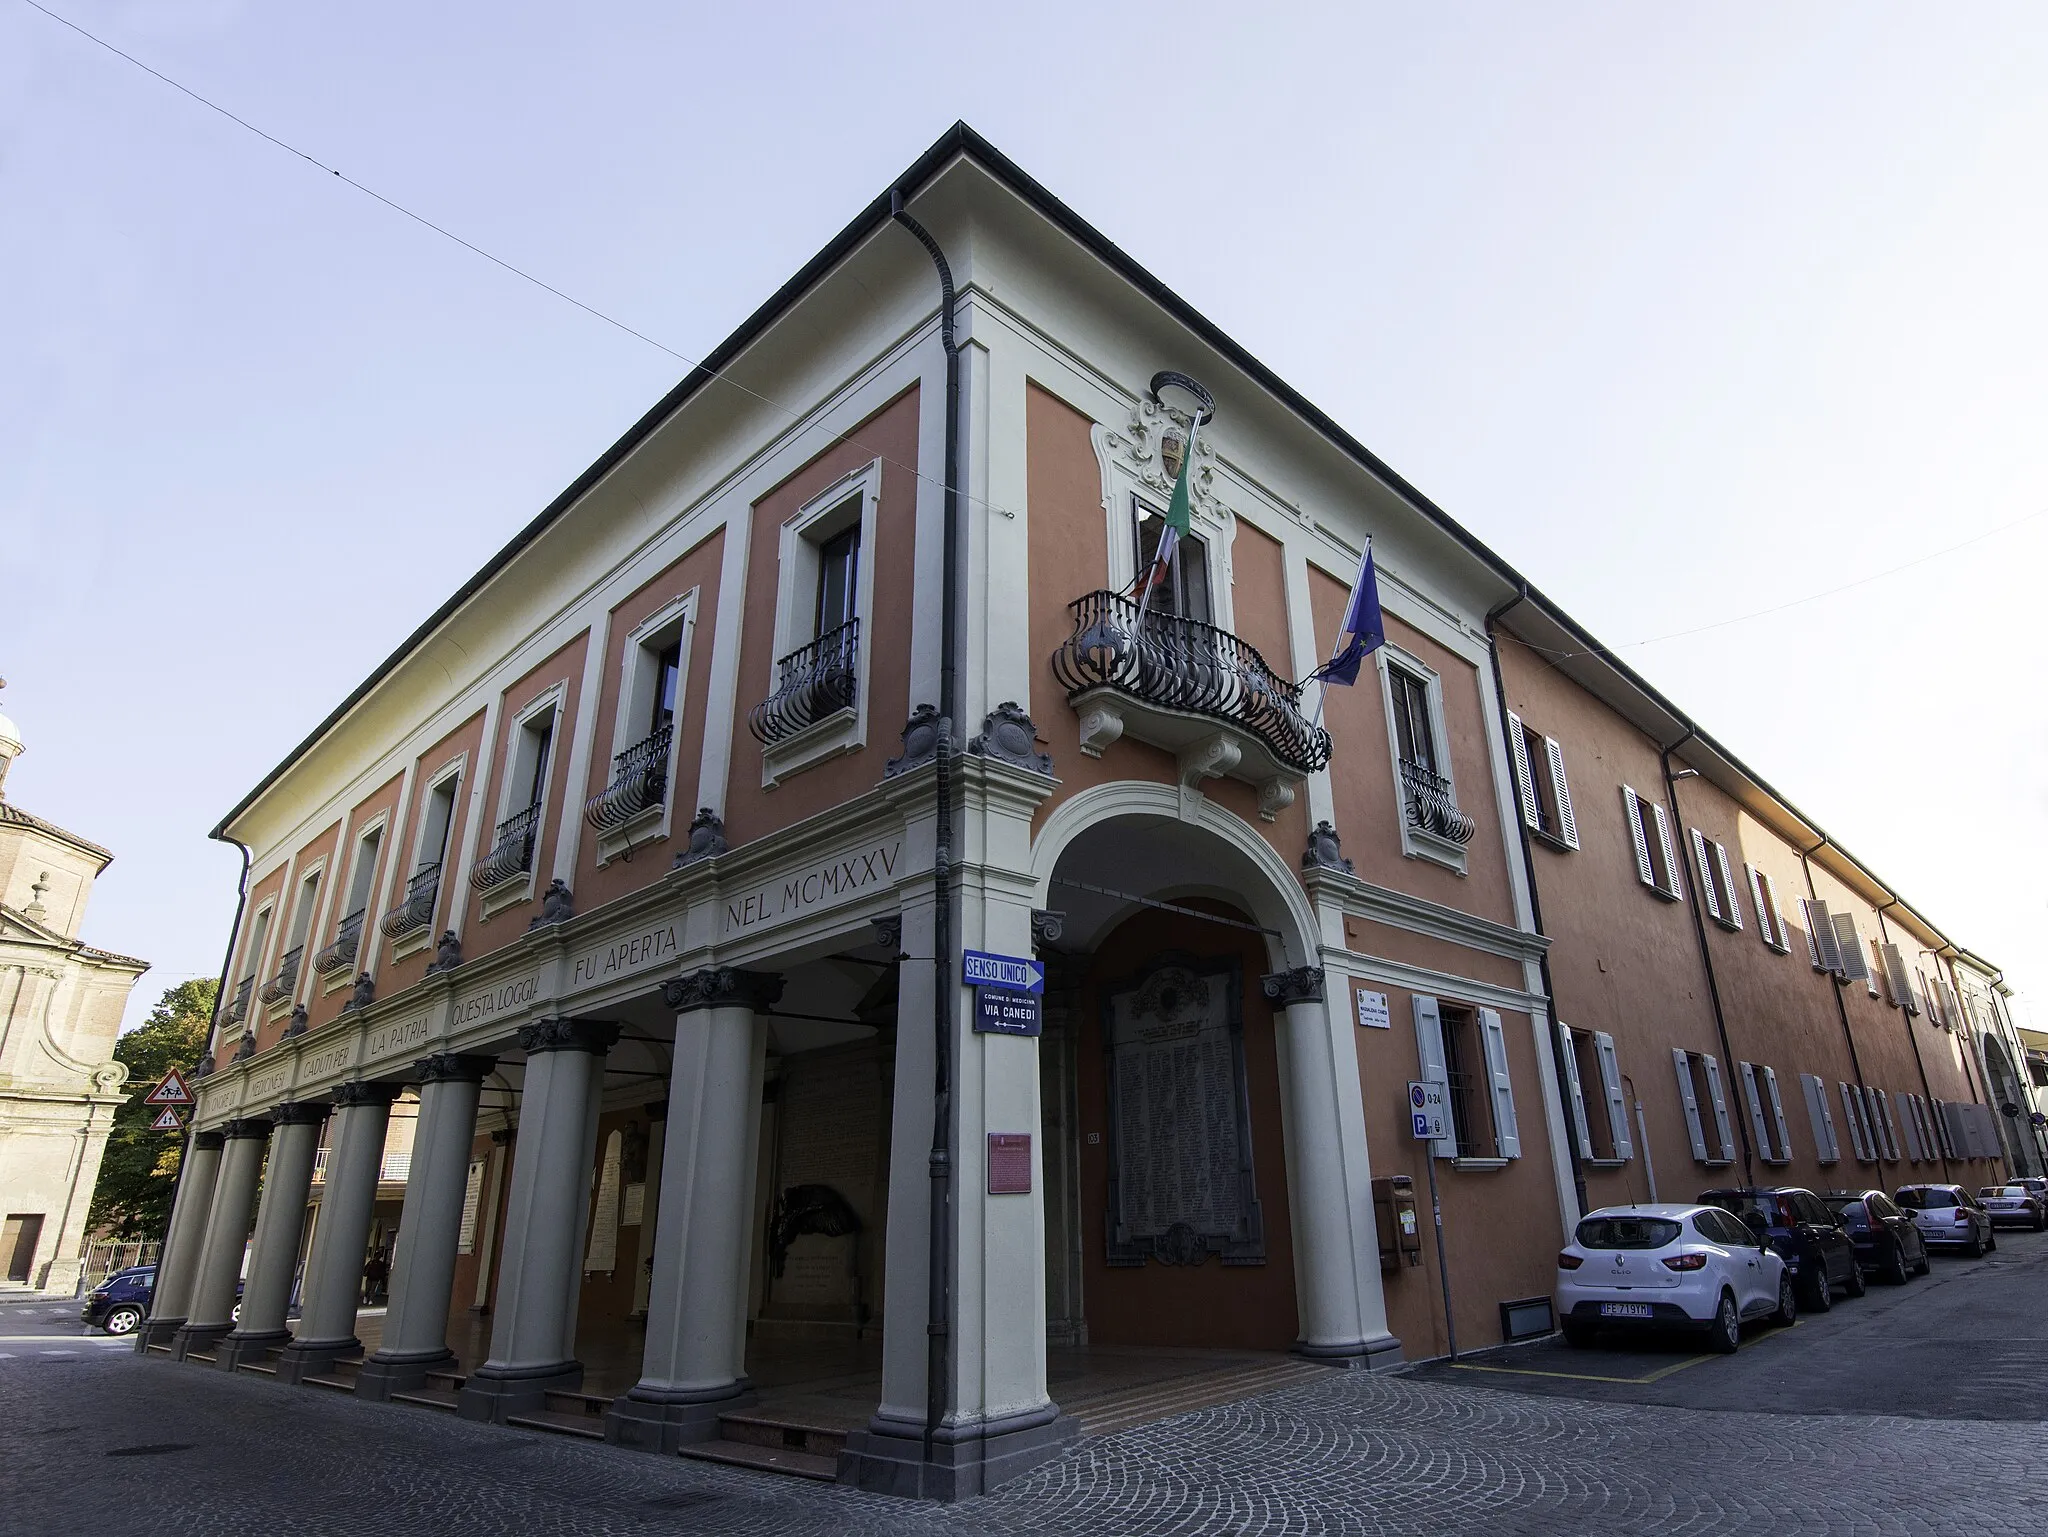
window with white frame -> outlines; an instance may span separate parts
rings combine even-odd
[[[1582,1159],[1596,1166],[1618,1165],[1630,1159],[1633,1151],[1624,1086],[1620,1074],[1613,1038],[1609,1033],[1578,1030],[1560,1022],[1558,1026],[1560,1052],[1568,1089],[1571,1129]]]
[[[1792,1156],[1788,1126],[1775,1073],[1770,1066],[1743,1061],[1738,1063],[1738,1073],[1745,1105],[1758,1154],[1765,1162],[1780,1164],[1789,1162]]]
[[[1174,615],[1202,624],[1214,624],[1209,547],[1205,539],[1191,531],[1179,539],[1171,566],[1164,579],[1150,590],[1145,600],[1148,611]],[[1141,576],[1153,568],[1165,526],[1164,515],[1141,500],[1134,500],[1135,569]]]
[[[1789,953],[1789,936],[1772,878],[1753,865],[1746,865],[1753,910],[1757,916],[1760,937],[1767,946],[1778,954]]]
[[[882,467],[878,458],[825,488],[784,521],[780,533],[774,667],[769,693],[749,714],[749,729],[762,746],[764,787],[813,763],[865,744],[868,662],[873,643],[862,635],[873,609],[875,535]]]
[[[566,690],[559,684],[527,703],[511,721],[496,816],[488,852],[477,860],[470,873],[472,888],[486,895],[486,914],[530,894],[554,751],[558,719]]]
[[[345,889],[345,897],[332,942],[314,959],[315,972],[330,979],[328,987],[337,987],[348,980],[361,951],[361,938],[374,885],[378,854],[383,838],[384,824],[381,820],[357,835]]]
[[[1826,1165],[1838,1161],[1840,1154],[1839,1142],[1823,1079],[1813,1073],[1802,1073],[1800,1077],[1817,1151],[1817,1161]]]
[[[220,1013],[221,1022],[231,1025],[244,1022],[256,987],[257,973],[264,963],[274,908],[274,903],[264,903],[256,912],[246,935],[241,978],[234,993]]]
[[[304,948],[315,913],[322,872],[318,866],[302,874],[298,881],[284,948],[279,958],[276,971],[259,991],[259,997],[265,1005],[280,1006],[289,1003],[294,995],[304,956]]]
[[[1673,1048],[1672,1056],[1694,1160],[1710,1166],[1722,1166],[1735,1160],[1736,1145],[1717,1059],[1713,1055]]]
[[[1401,823],[1404,855],[1430,859],[1462,873],[1466,868],[1465,847],[1477,831],[1475,822],[1459,808],[1443,712],[1441,675],[1418,658],[1389,644],[1373,652],[1381,677],[1395,777],[1402,803]]]
[[[1452,1135],[1432,1143],[1433,1156],[1464,1161],[1479,1166],[1522,1156],[1503,1023],[1498,1012],[1418,994],[1413,996],[1420,1080],[1440,1087],[1448,1108]]]
[[[668,833],[672,819],[675,740],[682,712],[699,591],[694,588],[662,605],[625,637],[611,751],[611,766],[604,788],[585,803],[585,820],[598,834],[599,864]]]
[[[1690,828],[1689,835],[1699,881],[1700,899],[1708,914],[1717,924],[1731,931],[1740,931],[1743,927],[1740,901],[1732,876],[1731,866],[1725,845],[1707,838],[1698,828]]]
[[[449,768],[429,784],[422,798],[412,868],[402,895],[380,925],[385,936],[401,943],[394,956],[410,953],[426,944],[436,910],[463,771],[459,764]]]
[[[1558,740],[1532,730],[1516,713],[1508,712],[1509,743],[1519,806],[1525,824],[1536,836],[1555,848],[1576,850],[1579,846],[1562,748]]]
[[[1679,872],[1669,816],[1663,803],[1645,799],[1624,783],[1621,791],[1640,881],[1657,895],[1671,901],[1682,901]]]

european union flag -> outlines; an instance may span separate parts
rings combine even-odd
[[[1328,685],[1355,686],[1363,660],[1367,654],[1385,643],[1384,627],[1377,587],[1371,539],[1368,538],[1358,575],[1355,581],[1340,632],[1340,645],[1335,655],[1310,676]]]

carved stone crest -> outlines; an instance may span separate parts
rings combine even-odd
[[[1053,761],[1050,754],[1036,751],[1036,727],[1028,714],[1014,701],[1005,701],[986,717],[980,734],[973,738],[968,747],[969,753],[1005,762],[1030,771],[1050,777],[1053,771]]]
[[[700,807],[690,825],[687,848],[675,856],[673,867],[679,867],[724,854],[729,848],[723,829],[722,820],[711,807]]]
[[[573,892],[563,880],[557,878],[550,881],[542,899],[541,912],[529,924],[529,931],[542,927],[565,922],[574,916]]]
[[[460,939],[453,930],[445,930],[436,944],[435,958],[426,969],[426,975],[456,969],[461,963],[461,948]]]
[[[375,996],[375,983],[370,973],[361,971],[353,985],[350,997],[341,1010],[343,1014],[369,1007]]]
[[[885,764],[884,778],[893,778],[934,760],[942,749],[950,751],[951,721],[939,715],[935,705],[918,704],[901,732],[902,753]]]

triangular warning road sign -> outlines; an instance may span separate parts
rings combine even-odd
[[[145,1098],[144,1103],[154,1105],[189,1105],[194,1103],[194,1098],[179,1070],[172,1067],[163,1079]]]
[[[177,1130],[182,1129],[183,1123],[175,1109],[166,1105],[152,1121],[150,1129],[162,1131]]]

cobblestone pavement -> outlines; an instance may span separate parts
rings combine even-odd
[[[938,1508],[502,1428],[124,1353],[0,1363],[0,1506],[12,1531],[55,1534],[334,1534],[887,1533],[1175,1534],[1244,1533],[1584,1534],[1769,1532],[1997,1534],[2048,1530],[2048,1496],[2025,1470],[2038,1455],[2039,1425],[1721,1412],[1558,1400],[1405,1377],[1333,1372],[1320,1382],[1093,1441],[978,1502]]]

